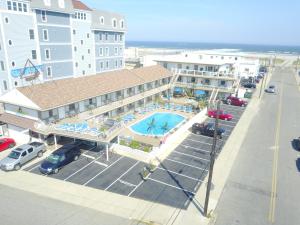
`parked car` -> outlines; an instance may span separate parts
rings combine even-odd
[[[228,96],[225,101],[225,103],[230,104],[228,105],[241,106],[243,107],[247,106],[248,102],[244,100],[237,97],[232,96]]]
[[[222,110],[219,110],[219,117],[218,115],[219,119],[224,120],[232,120],[233,117],[232,114],[227,113]],[[208,116],[212,118],[216,118],[217,117],[217,113],[218,111],[216,110],[209,110],[207,114],[208,114]]]
[[[205,136],[214,137],[215,124],[213,123],[194,123],[192,126],[192,133],[196,134],[200,134]],[[218,128],[217,134],[219,138],[222,138],[222,136],[225,132],[225,129],[221,128]]]
[[[265,92],[270,93],[275,93],[275,86],[274,85],[270,85],[266,90],[265,88]]]
[[[14,139],[10,138],[1,138],[0,141],[0,152],[7,150],[7,149],[15,147],[16,143],[15,143]]]
[[[78,160],[78,157],[79,159],[81,153],[80,149],[77,144],[69,144],[63,146],[57,150],[55,151],[44,160],[41,164],[39,168],[40,172],[44,174],[53,174],[51,173],[57,174],[61,168],[62,168],[72,162]]]
[[[254,83],[246,83],[242,85],[244,86],[242,87],[246,88],[250,88],[253,89],[251,88],[255,89],[256,88],[256,84]]]
[[[0,161],[0,165],[1,169],[6,171],[13,170],[19,170],[22,166],[23,165],[29,161],[37,157],[42,157],[44,152],[46,151],[46,147],[45,144],[38,142],[33,142],[31,143],[22,145],[12,150],[10,154],[5,158]]]
[[[300,151],[300,138],[299,136],[296,140],[295,138],[295,148]]]

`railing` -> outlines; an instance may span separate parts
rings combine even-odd
[[[204,84],[198,83],[192,83],[180,82],[176,82],[176,85],[180,85],[184,86],[188,88],[194,88],[194,89],[203,87],[204,88],[209,88],[211,89],[216,88],[220,89],[229,90],[229,91],[235,89],[231,86],[215,85]]]
[[[229,73],[210,71],[199,71],[195,70],[181,69],[173,68],[172,71],[174,74],[185,75],[192,76],[215,77],[230,77],[234,78],[234,75]]]

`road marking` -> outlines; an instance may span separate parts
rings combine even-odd
[[[210,153],[212,151],[205,150],[198,148],[193,147],[188,145],[181,144],[181,146],[183,146],[185,148],[189,148],[204,152]]]
[[[98,176],[111,167],[123,158],[125,157],[123,156],[122,155],[119,159],[114,162],[109,166],[105,168],[105,169],[101,171],[93,177],[83,184],[83,186],[85,186]]]
[[[171,187],[176,189],[181,190],[185,192],[190,194],[195,195],[195,193],[187,190],[183,188],[177,187],[173,185],[171,185],[167,183],[154,179],[150,178],[147,179],[150,180],[151,180],[158,183]]]
[[[131,191],[128,195],[129,198],[134,192],[144,181],[143,180]]]
[[[173,159],[166,158],[165,160],[171,161],[176,163],[180,164],[194,168],[204,171],[208,171],[208,170],[198,167],[187,164],[176,160],[171,160]]]
[[[104,163],[98,161],[94,161],[94,163],[98,164],[105,167],[108,167],[108,165]]]
[[[204,144],[211,145],[213,144],[199,141],[192,139],[186,138],[188,139],[184,139],[186,140],[199,143]]]
[[[138,160],[136,163],[127,170],[113,182],[106,188],[104,190],[106,191],[108,189],[114,184],[118,181],[126,174],[132,169],[140,162]]]
[[[41,165],[39,164],[35,166],[29,170],[27,171],[30,172],[35,169],[39,167]]]
[[[187,156],[193,158],[206,161],[210,161],[210,160],[195,156],[184,153],[178,152],[174,150],[173,152],[178,154]]]
[[[199,182],[203,182],[203,180],[198,179],[182,174],[178,173],[168,169],[165,169],[161,167],[157,167],[157,169],[163,170],[177,175],[191,179]]]
[[[80,154],[83,156],[88,158],[95,159],[95,157],[85,154]]]
[[[97,158],[96,158],[92,161],[86,165],[75,172],[70,175],[66,178],[63,180],[66,181],[67,180],[78,173],[86,168],[93,163],[95,162],[93,161],[95,161],[100,158],[101,158],[103,154],[102,154]]]
[[[273,163],[272,178],[271,197],[270,202],[269,217],[269,221],[272,223],[274,223],[275,219],[276,199],[277,191],[277,177],[278,165],[279,147],[280,129],[281,125],[282,105],[283,85],[282,80],[281,82],[281,87],[279,103],[278,107],[277,120],[276,125],[275,142],[275,146],[273,158]]]
[[[131,183],[126,181],[124,181],[120,179],[119,182],[125,185],[132,187],[136,187],[137,185]]]

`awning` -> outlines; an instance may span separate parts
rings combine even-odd
[[[183,93],[183,88],[179,87],[175,87],[174,90],[174,92],[179,93]]]
[[[196,90],[194,93],[195,97],[196,96],[206,95],[206,92],[202,90]]]
[[[7,113],[4,113],[0,115],[0,121],[4,123],[12,125],[26,129],[29,129],[34,131],[34,125],[36,121],[26,118],[22,117]]]

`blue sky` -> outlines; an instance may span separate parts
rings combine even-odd
[[[125,15],[128,25],[127,40],[136,41],[168,41],[191,42],[230,43],[259,44],[300,45],[300,0],[196,0],[122,0],[81,0],[91,7],[106,10],[117,12]]]

